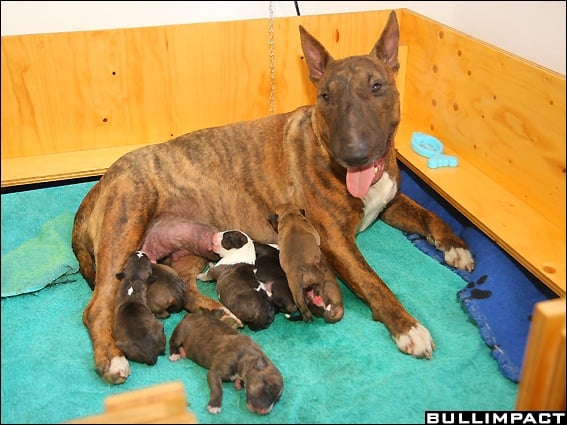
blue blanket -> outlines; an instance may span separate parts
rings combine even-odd
[[[468,245],[475,258],[476,268],[472,273],[451,269],[463,278],[466,284],[457,293],[458,298],[473,321],[477,324],[482,338],[490,348],[492,355],[497,361],[501,372],[512,381],[519,382],[531,317],[535,303],[558,297],[546,287],[483,233],[439,196],[432,191],[412,173],[404,168],[402,180],[402,191],[447,221],[455,231]],[[416,234],[407,235],[418,248],[443,264],[443,254],[437,250]]]

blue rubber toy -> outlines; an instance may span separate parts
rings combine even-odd
[[[436,138],[427,134],[419,132],[413,132],[411,140],[411,148],[420,155],[428,158],[427,164],[429,168],[450,167],[458,167],[458,160],[455,156],[445,155],[443,153],[444,145]]]

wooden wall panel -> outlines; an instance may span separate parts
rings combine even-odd
[[[2,37],[2,132],[3,158],[11,158],[158,142],[194,129],[257,116],[268,111],[268,99],[264,94],[268,88],[267,69],[257,66],[256,61],[267,58],[267,44],[255,35],[268,25],[259,21],[245,21],[226,24],[220,23],[71,33]]]
[[[6,159],[159,142],[195,129],[263,116],[270,113],[271,73],[269,19],[123,29],[2,37],[2,158]],[[275,18],[274,26],[275,112],[285,112],[313,101],[315,94],[302,58],[298,25],[303,24],[337,58],[352,54],[367,54],[376,42],[388,17],[389,11],[285,18]]]
[[[436,135],[451,150],[536,210],[551,221],[565,227],[565,161],[566,157],[565,98],[565,76],[547,70],[409,11],[402,12],[402,43],[409,45],[408,64],[404,110],[411,120],[422,127],[418,130]]]

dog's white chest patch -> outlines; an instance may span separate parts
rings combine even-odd
[[[364,216],[359,226],[359,232],[363,231],[374,222],[379,214],[389,202],[393,199],[397,192],[397,184],[395,180],[391,178],[387,172],[385,172],[378,182],[371,186],[367,194],[362,198],[364,205]]]

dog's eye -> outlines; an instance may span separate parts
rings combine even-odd
[[[324,92],[319,94],[319,97],[323,102],[328,103],[329,101],[329,94],[326,92]]]
[[[373,94],[375,95],[379,94],[382,87],[382,84],[377,82],[373,84],[372,85],[371,89]]]

